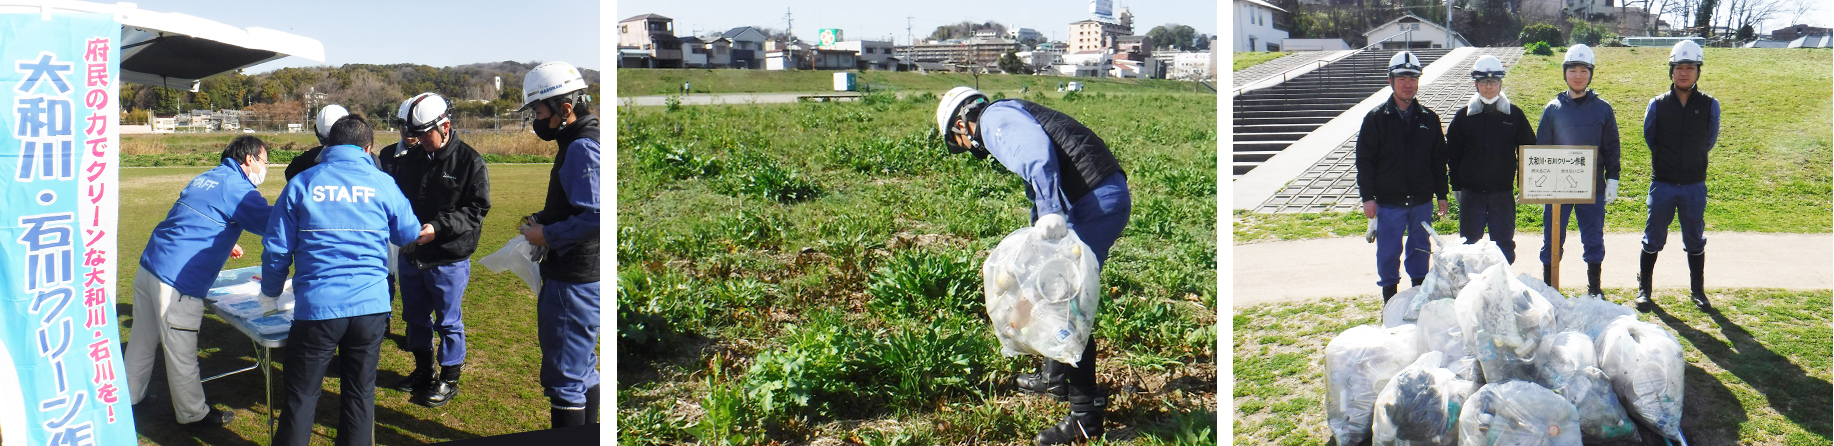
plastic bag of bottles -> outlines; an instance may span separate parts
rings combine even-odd
[[[1327,421],[1339,444],[1355,444],[1370,438],[1376,397],[1400,370],[1416,361],[1423,352],[1417,328],[1411,324],[1390,328],[1384,328],[1366,325],[1351,328],[1333,339],[1325,348],[1325,370],[1327,377]]]
[[[1398,373],[1386,385],[1375,401],[1372,430],[1374,446],[1448,446],[1456,443],[1455,421],[1463,398],[1456,398],[1453,385],[1458,379],[1452,372],[1438,365],[1444,361],[1445,354],[1435,351],[1429,351]]]
[[[1611,322],[1595,342],[1600,367],[1610,379],[1613,388],[1630,414],[1653,430],[1670,439],[1685,442],[1680,431],[1683,399],[1685,362],[1682,356],[1682,350],[1675,336],[1662,327],[1630,317],[1618,317]]]
[[[1600,337],[1611,322],[1621,316],[1628,316],[1635,319],[1637,312],[1633,309],[1620,304],[1609,302],[1592,295],[1578,295],[1569,300],[1569,307],[1561,318],[1561,330],[1582,333],[1595,340]]]
[[[1462,408],[1458,419],[1459,445],[1464,446],[1520,445],[1581,446],[1582,442],[1578,414],[1574,406],[1561,396],[1535,383],[1523,381],[1487,384],[1470,397]]]
[[[1612,390],[1609,378],[1597,365],[1594,343],[1592,338],[1582,333],[1568,331],[1558,333],[1543,340],[1536,357],[1540,384],[1566,398],[1578,410],[1582,435],[1588,441],[1603,441],[1621,439],[1639,439],[1635,425]]]
[[[1072,230],[1058,240],[1046,240],[1036,228],[1026,227],[1009,234],[989,255],[982,268],[987,311],[1004,354],[1011,356],[1034,354],[1060,362],[1074,364],[1080,359],[1094,324],[1101,291],[1099,284],[1100,267],[1093,252]]]
[[[1532,363],[1538,342],[1546,335],[1554,316],[1552,305],[1518,281],[1511,279],[1506,265],[1495,265],[1488,270],[1461,292],[1461,299],[1470,298],[1467,310],[1475,312],[1467,320],[1474,323],[1475,346],[1474,351],[1484,372],[1486,383],[1500,383],[1512,380],[1535,381],[1535,370]]]
[[[1482,380],[1482,374],[1476,357],[1472,350],[1467,347],[1462,330],[1457,321],[1454,312],[1454,300],[1440,299],[1428,304],[1422,309],[1417,325],[1420,331],[1427,350],[1443,353],[1442,363],[1438,365],[1449,370],[1460,379],[1469,380]]]
[[[1421,296],[1419,287],[1415,287],[1399,291],[1384,304],[1382,316],[1383,327],[1393,327],[1406,324],[1415,323],[1415,318],[1406,315],[1413,307],[1413,301]]]

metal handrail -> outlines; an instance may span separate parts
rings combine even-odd
[[[1357,55],[1376,46],[1399,37],[1407,37],[1406,41],[1411,42],[1411,30],[1406,30],[1369,44],[1350,52],[1328,60],[1320,59],[1298,65],[1275,75],[1266,76],[1256,80],[1259,81],[1269,79],[1275,76],[1280,76],[1282,83],[1291,80],[1288,76],[1294,71],[1304,68],[1311,68],[1315,64],[1320,67]],[[1232,96],[1240,95],[1248,85],[1232,88]]]

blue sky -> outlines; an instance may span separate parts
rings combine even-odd
[[[292,56],[250,68],[247,72],[257,73],[285,67],[328,65],[413,63],[438,67],[497,61],[565,61],[582,68],[601,69],[599,36],[602,7],[596,0],[542,0],[534,2],[471,0],[320,0],[309,2],[202,0],[131,0],[138,8],[149,11],[182,13],[238,27],[263,27],[316,39],[324,44],[327,59],[321,63]]]
[[[691,35],[697,28],[703,33],[747,25],[784,29],[786,8],[793,13],[795,34],[806,41],[815,41],[817,28],[841,28],[846,39],[884,39],[890,35],[899,44],[906,44],[906,17],[910,17],[911,31],[921,40],[938,26],[966,21],[979,22],[994,21],[1013,27],[1033,28],[1046,36],[1062,40],[1067,38],[1069,23],[1089,18],[1089,2],[1085,0],[1021,1],[963,1],[959,0],[892,2],[806,0],[796,1],[720,0],[690,1],[674,0],[620,0],[613,21],[645,13],[655,13],[675,19],[676,35]],[[1192,26],[1199,33],[1218,35],[1217,2],[1181,0],[1115,0],[1116,15],[1122,5],[1129,7],[1135,17],[1136,33],[1143,34],[1154,26],[1176,23]]]

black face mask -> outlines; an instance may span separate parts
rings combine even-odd
[[[547,127],[548,119],[538,119],[530,125],[537,137],[544,141],[554,141],[558,136],[561,129],[557,128]]]

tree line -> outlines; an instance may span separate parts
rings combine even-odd
[[[303,110],[309,104],[339,104],[356,113],[379,119],[393,118],[401,101],[423,92],[435,92],[455,102],[454,113],[459,116],[492,117],[515,111],[520,107],[522,76],[539,63],[505,61],[445,67],[433,67],[415,64],[348,64],[337,67],[284,68],[260,74],[245,74],[239,70],[202,79],[196,92],[133,84],[121,84],[119,94],[123,115],[150,112],[155,115],[170,115],[196,109],[216,110],[229,109],[284,116],[301,116],[293,110]],[[591,93],[597,100],[599,95],[599,71],[582,69]],[[494,81],[501,77],[501,89]]]

